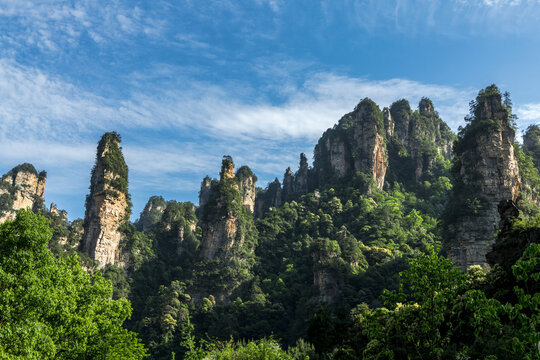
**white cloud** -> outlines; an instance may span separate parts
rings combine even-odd
[[[145,13],[139,8],[125,1],[105,2],[89,0],[83,0],[75,2],[54,1],[0,0],[0,21],[10,25],[2,27],[4,34],[0,38],[0,42],[21,47],[27,46],[36,47],[44,51],[58,51],[69,45],[75,46],[83,35],[87,34],[99,44],[109,40],[115,40],[138,34],[150,36],[155,36],[159,34],[164,25],[163,20],[151,13]],[[162,10],[156,6],[158,12]]]
[[[113,129],[128,131],[132,129],[176,129],[173,131],[199,131],[216,138],[226,137],[236,139],[256,138],[277,141],[287,141],[293,139],[308,139],[314,142],[326,128],[330,127],[344,114],[352,110],[362,98],[369,97],[381,106],[388,106],[397,99],[407,98],[414,108],[422,96],[429,96],[444,119],[456,130],[468,110],[468,102],[474,95],[474,91],[457,89],[452,87],[426,84],[404,79],[377,81],[319,72],[296,84],[287,84],[284,101],[274,105],[262,96],[251,101],[251,95],[258,92],[248,86],[238,84],[219,86],[193,81],[186,85],[159,83],[153,86],[134,87],[129,98],[121,100],[108,99],[80,88],[33,68],[21,66],[11,61],[0,59],[1,137],[13,139],[49,139],[73,141]]]
[[[517,123],[519,128],[522,132],[517,133],[517,138],[519,142],[522,142],[522,135],[521,133],[525,131],[529,125],[540,124],[540,103],[531,103],[518,106],[515,112],[518,117]]]
[[[366,31],[372,33],[382,29],[390,29],[411,36],[429,33],[442,34],[452,37],[456,36],[483,35],[499,36],[507,34],[522,33],[538,30],[540,15],[540,1],[536,0],[379,0],[355,0],[344,2],[321,0],[321,9],[323,14],[328,22],[347,20],[348,25],[361,28]]]
[[[538,103],[528,103],[530,104],[525,104],[519,107],[518,108],[516,112],[518,116],[521,120],[528,121],[536,121],[536,122],[540,121],[540,104]]]
[[[280,179],[286,167],[297,168],[299,151],[306,152],[309,156],[319,136],[353,108],[363,97],[370,97],[382,107],[405,96],[414,108],[422,96],[429,96],[444,119],[456,129],[468,110],[468,101],[475,96],[473,91],[400,79],[376,81],[321,72],[313,73],[305,78],[284,83],[286,91],[278,91],[282,76],[269,89],[279,92],[283,100],[277,104],[269,100],[249,85],[236,83],[219,86],[187,79],[176,82],[167,82],[176,69],[164,67],[157,76],[165,80],[145,81],[157,73],[135,75],[133,84],[128,84],[128,98],[117,100],[104,97],[31,67],[22,66],[12,61],[0,59],[0,165],[5,171],[19,163],[30,162],[51,173],[47,188],[49,199],[81,217],[83,202],[71,209],[55,199],[71,194],[83,198],[89,182],[88,175],[94,161],[96,143],[103,132],[117,130],[124,136],[123,148],[130,171],[130,185],[139,205],[145,197],[164,191],[176,193],[188,191],[195,194],[203,175],[217,176],[222,155],[231,154],[238,165],[250,165],[261,179],[271,180],[276,176]],[[258,184],[264,187],[266,183],[262,180]]]

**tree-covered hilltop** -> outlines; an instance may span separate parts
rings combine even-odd
[[[477,359],[536,359],[540,330],[540,222],[537,129],[530,127],[523,146],[514,142],[515,125],[509,97],[493,85],[481,90],[472,104],[466,126],[455,136],[437,113],[432,101],[423,97],[414,111],[404,98],[383,109],[367,97],[323,134],[314,149],[313,167],[301,153],[298,171],[286,170],[281,184],[277,178],[264,189],[256,189],[257,176],[245,164],[236,171],[232,157],[224,156],[218,178],[203,178],[198,205],[152,196],[134,225],[119,216],[107,226],[121,235],[110,251],[123,256],[111,258],[105,267],[97,268],[85,252],[80,261],[96,274],[87,277],[109,291],[100,293],[102,304],[132,304],[132,316],[123,323],[125,329],[138,334],[151,359]],[[94,173],[102,173],[90,185],[103,185],[94,200],[127,198],[127,169],[116,133],[106,133],[100,142]],[[83,237],[82,220],[68,222],[63,213],[51,205],[50,211],[41,210],[52,231],[50,261],[73,261]],[[125,345],[142,355],[140,344],[133,338]],[[54,318],[48,318],[52,333],[71,328],[69,324],[55,330]],[[115,318],[114,329],[126,319],[127,310]],[[39,303],[28,304],[37,314],[46,313]],[[111,281],[114,301],[103,278]],[[11,351],[1,337],[0,350]],[[41,339],[30,333],[28,342]],[[116,193],[99,192],[106,188]]]

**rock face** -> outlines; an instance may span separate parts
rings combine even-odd
[[[219,182],[212,186],[208,200],[204,205],[200,222],[202,230],[202,239],[200,249],[200,257],[206,260],[212,260],[216,258],[224,260],[234,257],[243,247],[246,234],[246,222],[253,224],[253,217],[251,213],[255,206],[255,187],[256,177],[248,167],[241,167],[235,176],[234,169],[234,164],[230,156],[225,156],[222,162]]]
[[[195,236],[197,221],[196,210],[195,206],[190,202],[177,202],[173,200],[166,202],[160,198],[156,201],[153,196],[149,201],[155,204],[154,208],[159,207],[159,211],[154,212],[155,217],[153,221],[159,217],[153,228],[156,235],[156,244],[160,251],[162,256],[172,262],[177,262],[185,253],[192,258],[195,254],[198,243]]]
[[[355,107],[354,111],[342,117],[334,127],[326,131],[319,140],[314,150],[314,161],[312,169],[308,165],[305,154],[300,154],[300,163],[298,171],[293,174],[290,168],[285,171],[282,190],[278,188],[278,182],[271,183],[267,189],[259,193],[256,202],[256,216],[260,217],[271,207],[278,203],[276,194],[281,190],[281,203],[293,200],[319,187],[337,180],[350,178],[359,172],[371,177],[375,186],[380,189],[384,187],[386,179],[391,182],[397,181],[410,185],[415,185],[425,180],[423,176],[439,159],[452,160],[452,145],[455,137],[448,126],[439,117],[431,101],[423,97],[417,111],[412,111],[408,101],[403,99],[395,102],[390,108],[384,108],[382,112],[377,105],[369,99],[365,98]]]
[[[293,189],[296,194],[306,194],[309,188],[308,186],[309,182],[308,173],[309,171],[308,166],[307,159],[304,153],[300,153],[300,161],[299,170],[295,174],[294,178]]]
[[[289,167],[285,170],[283,181],[283,189],[277,177],[273,182],[268,184],[267,188],[257,193],[255,204],[255,218],[262,218],[266,212],[273,208],[278,207],[285,202],[295,199],[302,195],[306,194],[310,191],[315,190],[313,169],[309,168],[305,154],[301,152],[300,157],[299,169],[294,175]]]
[[[528,127],[526,132],[523,137],[523,146],[525,151],[532,157],[535,166],[540,172],[540,127],[537,125],[532,125]]]
[[[256,186],[257,178],[248,166],[243,166],[238,169],[235,177],[237,181],[242,198],[243,206],[247,209],[252,213],[254,212],[255,204],[256,190]]]
[[[61,220],[67,222],[67,213],[65,210],[61,210],[53,203],[51,203],[50,206],[49,212],[55,216],[59,217]]]
[[[201,188],[199,194],[199,207],[202,208],[205,206],[209,199],[211,194],[212,188],[212,181],[209,176],[206,176],[201,183]]]
[[[128,219],[130,211],[128,188],[128,170],[120,148],[121,136],[114,132],[103,134],[98,146],[95,165],[92,171],[90,187],[90,193],[87,197],[84,225],[83,250],[89,254],[91,258],[99,262],[98,267],[103,267],[108,264],[114,264],[125,267],[125,260],[120,248],[123,235],[119,230],[119,226]]]
[[[151,231],[154,226],[160,221],[163,214],[167,205],[165,200],[160,196],[153,196],[149,198],[149,199],[144,209],[141,213],[139,218],[138,225],[139,230],[145,233]]]
[[[377,186],[382,190],[387,168],[387,158],[385,142],[386,134],[382,112],[374,102],[368,99],[364,99],[357,106],[354,111],[344,116],[334,128],[327,130],[321,138],[315,148],[315,155],[314,168],[320,184],[326,182],[326,178],[341,178],[349,174],[353,171],[358,171],[371,174]]]
[[[408,101],[404,99],[399,100],[393,103],[390,108],[391,117],[395,126],[394,136],[389,139],[388,149],[389,155],[389,169],[388,182],[398,181],[409,185],[421,183],[424,175],[434,164],[439,156],[446,160],[452,160],[452,146],[455,137],[446,123],[440,119],[431,101],[427,98],[422,98],[418,107],[418,111],[412,111]]]
[[[383,114],[384,124],[386,131],[387,138],[391,138],[393,136],[394,132],[394,123],[392,119],[390,109],[386,107],[383,110]]]
[[[511,200],[504,200],[499,203],[498,209],[500,216],[500,222],[499,226],[501,230],[491,251],[486,254],[486,259],[490,266],[497,264],[501,265],[506,271],[511,271],[511,267],[521,256],[526,248],[532,243],[540,243],[540,231],[536,228],[521,232],[516,232],[512,231],[512,221],[519,218],[520,212],[515,203]]]
[[[289,166],[285,171],[283,179],[282,200],[287,201],[291,198],[294,193],[294,177],[290,168]]]
[[[5,221],[14,219],[18,210],[28,208],[37,211],[43,208],[44,198],[44,191],[47,173],[44,171],[38,173],[32,164],[25,163],[17,166],[2,176],[0,183],[0,223]]]
[[[499,89],[493,85],[480,92],[473,106],[470,122],[462,132],[460,138],[456,144],[456,162],[455,171],[456,185],[449,205],[446,247],[448,256],[456,265],[465,270],[472,265],[488,266],[485,256],[495,241],[494,231],[498,228],[499,221],[498,204],[504,200],[516,201],[520,183],[518,163],[514,155],[514,131],[510,125],[508,110],[503,106]]]
[[[279,181],[276,177],[272,184],[271,182],[265,190],[260,191],[257,195],[255,205],[255,218],[262,218],[266,212],[273,208],[281,206],[282,202],[282,198],[284,198],[283,192]]]

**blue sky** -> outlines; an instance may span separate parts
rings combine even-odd
[[[218,176],[222,155],[231,154],[237,165],[249,165],[259,177],[258,185],[263,187],[277,176],[280,180],[287,165],[296,170],[300,151],[310,155],[319,136],[364,97],[370,97],[383,107],[400,98],[408,98],[414,106],[423,95],[431,98],[444,120],[456,131],[468,110],[468,103],[480,89],[494,82],[511,93],[521,130],[540,119],[540,0],[308,0],[288,1],[282,0],[78,1],[0,0],[0,173],[4,173],[19,163],[28,162],[47,171],[46,204],[53,202],[68,211],[70,220],[84,216],[84,204],[97,143],[102,133],[114,130],[122,135],[124,152],[130,171],[130,186],[136,218],[150,195],[196,203],[200,181],[205,175]]]

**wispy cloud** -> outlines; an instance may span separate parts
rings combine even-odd
[[[516,33],[524,33],[532,29],[538,29],[538,21],[540,17],[540,2],[536,0],[376,0],[355,0],[337,4],[333,1],[323,0],[321,4],[322,11],[326,16],[327,21],[331,22],[335,19],[342,21],[343,17],[335,13],[345,14],[350,26],[355,26],[371,33],[383,29],[390,29],[408,35],[416,35],[433,32],[452,36],[466,36],[471,34],[497,36]]]
[[[249,96],[260,92],[247,83],[225,83],[220,86],[186,78],[169,83],[170,74],[178,69],[164,67],[161,72],[152,70],[152,74],[141,73],[131,85],[126,98],[116,99],[106,98],[69,82],[31,67],[20,65],[11,60],[0,60],[0,151],[3,155],[0,161],[3,171],[26,160],[51,173],[51,183],[46,193],[53,198],[64,196],[66,192],[83,193],[88,185],[88,175],[94,160],[95,147],[101,133],[112,130],[120,131],[124,139],[123,145],[127,163],[130,168],[131,187],[136,205],[141,206],[149,195],[165,191],[176,193],[189,191],[194,199],[201,178],[205,175],[217,176],[221,158],[225,154],[231,154],[239,165],[250,165],[259,176],[261,186],[276,176],[281,178],[285,167],[297,168],[299,151],[310,154],[319,136],[353,108],[363,97],[370,97],[382,107],[406,97],[414,108],[422,96],[430,96],[442,117],[456,130],[468,110],[468,101],[475,97],[475,90],[428,84],[405,79],[371,80],[324,72],[313,72],[284,83],[287,89],[279,92],[282,73],[266,91],[276,91],[281,94],[280,101],[272,101],[264,95]],[[518,115],[525,121],[533,121],[540,113],[539,104],[528,104],[518,108]],[[145,87],[147,77],[163,79]],[[80,207],[68,209],[82,215],[82,201]],[[270,68],[267,78],[272,79]]]
[[[529,125],[540,124],[540,103],[528,103],[530,104],[525,104],[518,106],[515,112],[518,117],[519,130],[520,129],[522,133],[526,130]],[[522,142],[522,136],[519,132],[517,135],[519,141]]]
[[[13,47],[29,46],[38,48],[44,51],[64,51],[66,47],[73,47],[86,36],[92,39],[97,43],[138,35],[155,36],[159,34],[163,27],[164,23],[159,17],[125,1],[118,1],[105,3],[97,1],[85,0],[74,2],[54,1],[0,0],[0,19],[3,19],[4,26],[0,25],[3,35],[0,36],[0,42]],[[160,12],[162,10],[156,2],[156,11]]]

